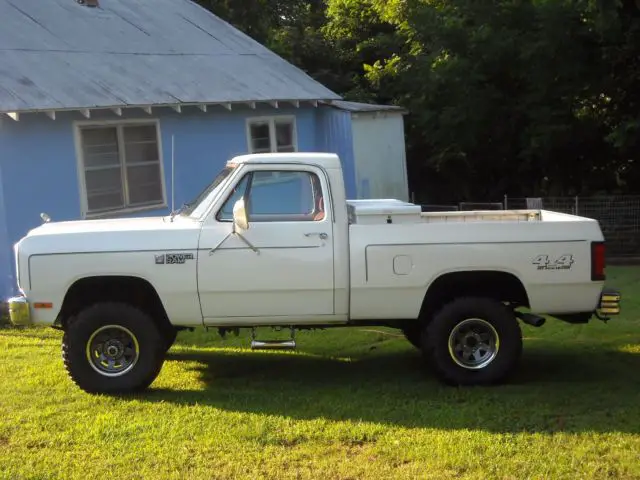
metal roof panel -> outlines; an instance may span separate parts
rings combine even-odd
[[[72,0],[0,0],[0,86],[0,112],[53,109],[70,109],[186,103],[203,103],[284,100],[332,100],[340,97],[298,69],[235,28],[189,0],[101,0],[98,8],[83,6]]]
[[[369,112],[389,112],[408,113],[403,107],[391,105],[382,105],[357,102],[338,100],[334,100],[328,103],[334,107],[345,111],[362,113]]]

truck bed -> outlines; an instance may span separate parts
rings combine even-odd
[[[389,318],[395,314],[402,318],[416,318],[420,310],[424,293],[430,284],[440,276],[461,271],[504,272],[519,280],[528,293],[531,311],[537,313],[561,314],[589,310],[596,307],[603,282],[591,281],[591,243],[604,240],[597,222],[588,218],[544,210],[475,211],[451,212],[421,212],[421,206],[399,201],[385,201],[357,202],[347,201],[351,224],[349,228],[351,291],[351,319]],[[562,268],[545,268],[556,262],[564,262]]]

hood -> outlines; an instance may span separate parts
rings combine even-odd
[[[27,236],[53,235],[62,234],[85,233],[148,231],[149,230],[156,230],[165,228],[172,224],[170,218],[168,217],[147,217],[115,219],[85,220],[54,222],[45,223],[35,228],[28,232]],[[173,224],[190,220],[183,217],[176,216],[173,220]]]
[[[196,249],[201,223],[193,218],[177,216],[172,221],[168,217],[150,217],[59,222],[50,222],[33,229],[17,243],[22,254],[29,255],[72,253],[142,251]]]

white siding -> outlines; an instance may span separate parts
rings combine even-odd
[[[357,198],[392,198],[409,201],[403,116],[399,113],[391,112],[379,112],[377,113],[354,113],[352,117],[353,139],[356,173]]]

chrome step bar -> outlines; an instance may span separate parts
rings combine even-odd
[[[251,350],[293,350],[296,348],[296,344],[295,340],[251,340]]]
[[[291,339],[279,340],[257,340],[256,335],[255,328],[252,328],[251,350],[292,350],[296,349],[295,332],[294,328],[290,328],[291,335]]]

